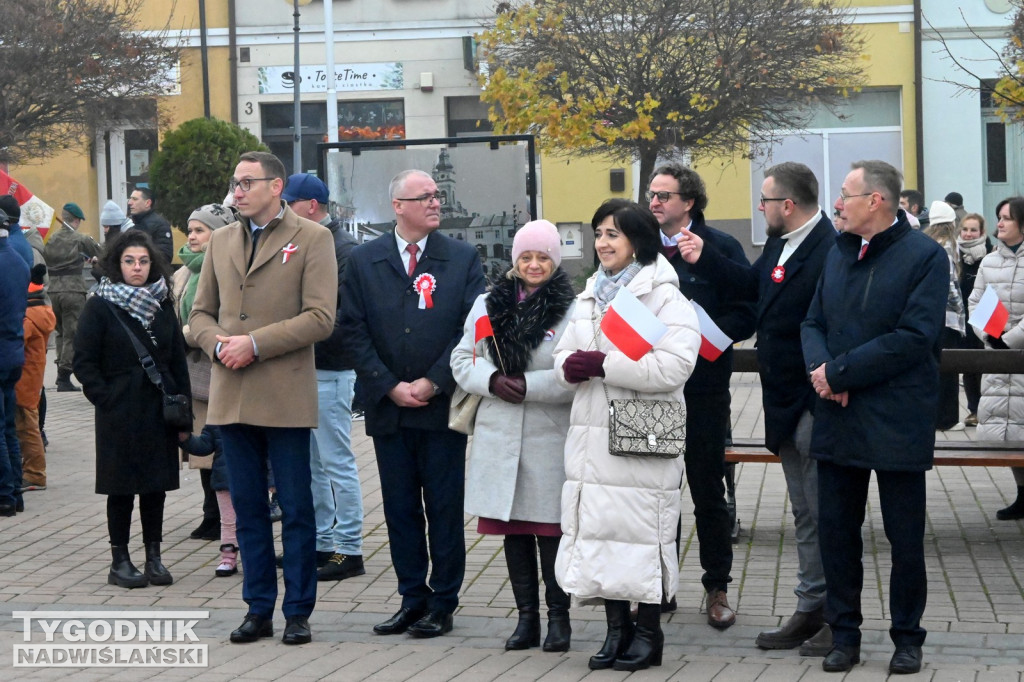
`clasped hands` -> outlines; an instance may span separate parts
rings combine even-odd
[[[849,393],[846,391],[839,393],[834,393],[828,383],[826,375],[825,364],[824,362],[812,371],[810,377],[812,385],[815,391],[822,399],[831,400],[839,403],[843,407],[847,407],[849,400]]]
[[[600,351],[588,351],[578,350],[567,357],[563,365],[563,373],[566,380],[570,383],[580,383],[594,377],[605,377],[603,364],[606,354]]]
[[[429,379],[423,377],[411,382],[400,382],[387,393],[388,397],[399,407],[422,407],[427,405],[429,401],[435,394],[433,387]]]

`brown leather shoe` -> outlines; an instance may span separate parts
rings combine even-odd
[[[725,629],[733,625],[736,619],[736,615],[729,605],[726,591],[714,589],[707,593],[707,620],[709,625],[718,629]]]

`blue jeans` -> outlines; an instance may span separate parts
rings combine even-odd
[[[363,513],[361,489],[355,457],[351,447],[351,407],[355,378],[354,370],[335,371],[317,370],[319,413],[318,429],[312,429],[311,456],[312,495],[316,521],[316,545],[317,551],[357,556],[362,554],[362,533]]]
[[[268,499],[267,460],[272,464],[278,497],[282,510],[283,572],[285,591],[281,609],[285,617],[307,617],[312,613],[316,599],[316,566],[313,548],[315,541],[315,526],[311,492],[309,457],[310,429],[261,427],[244,424],[232,424],[220,426],[223,453],[227,461],[231,501],[236,512],[238,544],[244,560],[242,597],[249,606],[249,613],[272,618],[277,598],[278,586],[272,526],[270,519]]]
[[[0,370],[0,423],[3,429],[3,436],[0,440],[0,504],[14,505],[21,498],[22,470],[22,462],[19,442],[17,438],[15,423],[16,408],[15,395],[15,386],[22,373],[21,366]]]

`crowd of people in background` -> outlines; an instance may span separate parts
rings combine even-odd
[[[329,188],[312,174],[292,174],[269,152],[241,155],[224,204],[198,205],[188,218],[186,243],[174,255],[170,223],[154,211],[156,196],[147,186],[131,192],[128,215],[112,200],[102,207],[103,246],[80,231],[85,212],[70,201],[49,239],[18,226],[18,203],[0,196],[0,517],[24,511],[24,492],[47,489],[44,374],[48,339],[56,331],[57,391],[82,391],[95,408],[96,492],[105,496],[112,558],[107,583],[129,589],[174,582],[160,552],[166,493],[178,489],[181,458],[201,473],[202,519],[191,538],[219,541],[218,577],[241,574],[246,615],[229,640],[241,644],[272,636],[281,567],[285,644],[309,643],[317,582],[362,576],[362,496],[351,441],[353,401],[365,407],[365,430],[373,442],[401,608],[372,630],[379,635],[443,636],[453,629],[465,572],[464,513],[477,517],[477,533],[501,536],[518,618],[504,648],[564,652],[572,646],[571,605],[603,603],[607,630],[589,668],[634,671],[662,664],[661,615],[677,609],[683,476],[694,504],[707,625],[725,630],[738,620],[727,598],[732,566],[731,525],[725,499],[725,446],[730,426],[731,345],[756,334],[767,446],[782,461],[797,539],[796,606],[790,619],[757,635],[755,646],[823,657],[824,671],[844,672],[860,661],[862,528],[870,478],[875,477],[893,560],[889,589],[893,675],[921,670],[927,578],[924,562],[925,473],[931,466],[936,432],[976,427],[979,440],[1024,441],[1024,374],[963,374],[968,414],[961,420],[958,376],[938,372],[942,348],[1024,349],[1024,197],[1007,198],[996,207],[994,236],[954,191],[930,205],[886,162],[856,161],[828,210],[811,169],[790,161],[766,168],[758,207],[767,224],[767,244],[752,265],[736,239],[706,224],[707,192],[697,172],[676,162],[660,165],[647,180],[646,205],[614,198],[598,207],[592,218],[597,268],[578,292],[561,266],[559,230],[545,219],[528,222],[514,234],[508,273],[487,283],[475,248],[439,232],[444,197],[428,172],[404,170],[388,186],[396,229],[361,245],[329,214]],[[672,405],[686,415],[681,457],[625,457],[610,445],[611,402],[626,399]],[[621,349],[603,327],[628,297],[662,330],[638,356]],[[967,321],[989,290],[1010,313],[1003,333],[984,333]],[[145,560],[141,571],[130,558],[131,517],[138,495]],[[1018,497],[997,518],[1024,519],[1024,469],[1013,469]],[[450,429],[454,395],[474,407],[468,428]],[[729,341],[720,354],[704,353],[711,328]],[[282,521],[283,554],[275,556],[272,523]],[[548,621],[542,640],[541,584]]]

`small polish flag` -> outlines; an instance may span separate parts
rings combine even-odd
[[[699,356],[710,362],[716,361],[724,351],[730,347],[733,342],[714,322],[704,309],[697,302],[691,301],[693,307],[697,314],[701,336],[701,346],[699,350]]]
[[[470,312],[468,317],[474,320],[474,341],[473,362],[475,365],[476,353],[476,345],[485,338],[494,336],[493,328],[486,309],[486,305],[483,298],[476,300]]]
[[[968,321],[972,325],[992,337],[999,338],[1002,334],[1009,317],[1008,311],[999,299],[994,289],[989,284],[974,311]]]
[[[607,339],[629,358],[638,362],[668,330],[667,326],[626,288],[622,286],[611,303],[599,327]]]

